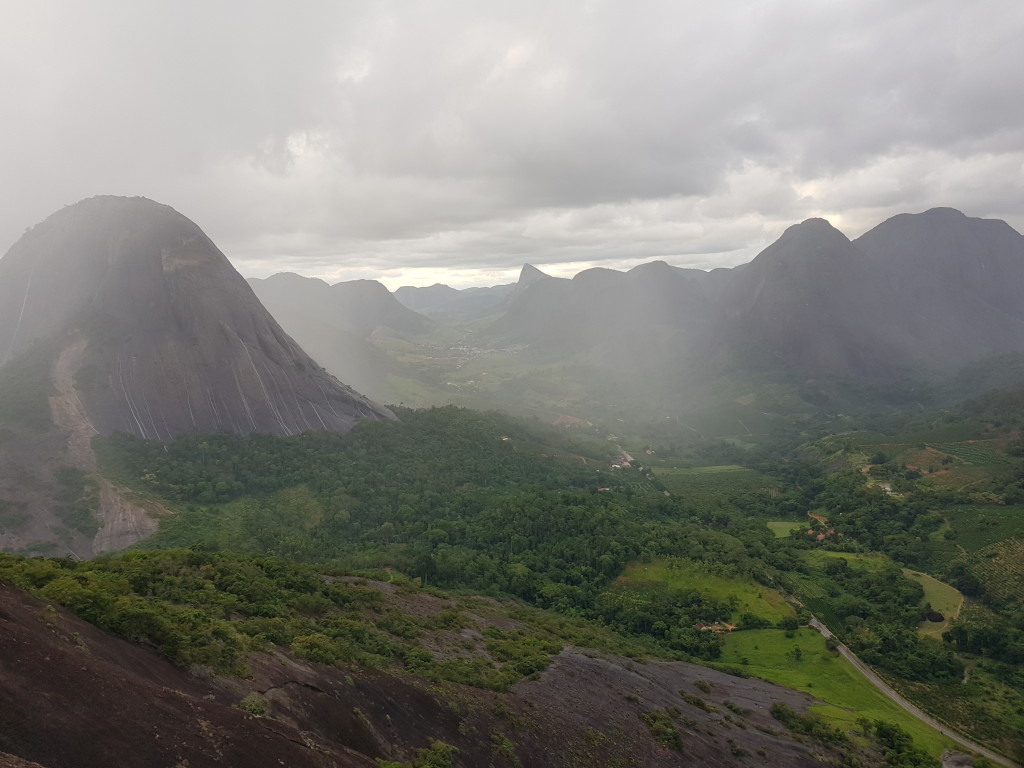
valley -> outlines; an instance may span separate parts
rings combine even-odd
[[[0,768],[1024,768],[1024,78],[1024,2],[914,2],[470,2],[130,2],[0,2],[2,122],[0,205]]]
[[[503,766],[815,765],[820,759],[845,768],[938,766],[945,753],[977,746],[1008,766],[1024,762],[1024,422],[1019,337],[972,326],[957,333],[928,312],[946,312],[937,276],[917,295],[888,248],[933,245],[935,228],[958,231],[964,254],[986,266],[967,280],[970,316],[1017,326],[1002,285],[1024,268],[1024,246],[1000,225],[940,209],[882,225],[854,242],[820,219],[798,224],[746,266],[706,273],[657,263],[554,279],[527,264],[517,283],[487,291],[389,292],[373,280],[334,284],[287,274],[245,282],[199,228],[170,209],[142,199],[96,198],[68,208],[34,228],[0,263],[0,337],[11,357],[0,369],[0,568],[9,645],[0,663],[10,686],[0,717],[0,750],[52,767],[105,764],[120,749],[126,766],[170,760],[202,765],[225,753],[257,765]],[[68,738],[82,739],[80,671],[101,682],[104,697],[167,689],[162,740],[100,741],[77,763],[66,741],[52,741],[38,715],[55,696]],[[59,306],[25,300],[47,280]],[[139,703],[138,722],[160,731],[156,715]],[[245,751],[260,732],[269,747],[259,759]],[[912,704],[904,709],[883,692],[890,688]],[[59,660],[50,671],[32,647]],[[51,264],[78,253],[62,274]],[[843,288],[825,302],[821,285]]]

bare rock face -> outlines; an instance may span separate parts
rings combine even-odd
[[[544,672],[502,694],[451,683],[441,684],[398,670],[324,666],[294,658],[281,648],[249,656],[246,678],[196,676],[167,662],[151,650],[108,635],[64,610],[0,584],[0,768],[63,768],[181,766],[227,766],[329,768],[371,768],[391,759],[410,764],[419,749],[437,740],[456,747],[454,766],[524,766],[552,768],[567,766],[661,768],[757,766],[764,768],[808,768],[839,763],[839,750],[787,733],[769,710],[778,701],[801,713],[816,702],[807,695],[756,679],[741,679],[682,662],[638,662],[576,649],[564,649]],[[669,715],[676,743],[656,736],[649,718]],[[238,704],[253,697],[263,705],[263,716],[253,716]],[[881,766],[881,756],[857,751],[858,765]]]
[[[0,261],[0,487],[0,550],[86,557],[128,546],[152,533],[164,510],[97,476],[92,437],[122,430],[144,439],[167,440],[187,431],[292,434],[308,430],[348,431],[358,419],[391,419],[395,416],[324,372],[278,325],[220,251],[196,225],[167,206],[141,198],[96,197],[65,208],[28,231]],[[58,495],[58,479],[71,468],[87,474],[97,510],[98,532],[65,524]]]
[[[883,375],[913,341],[904,339],[907,327],[898,317],[899,301],[882,277],[866,265],[863,257],[844,235],[822,219],[810,219],[787,229],[778,241],[760,253],[751,263],[732,269],[719,306],[720,317],[711,343],[737,349],[768,367],[785,366],[816,375],[865,376]]]
[[[26,233],[0,262],[0,365],[37,339],[60,335],[62,348],[81,346],[63,377],[73,383],[72,399],[80,400],[80,414],[99,435],[122,430],[145,439],[169,439],[184,432],[227,430],[243,434],[262,432],[289,435],[308,430],[349,430],[358,419],[389,419],[393,415],[324,372],[278,325],[235,269],[198,226],[169,207],[143,198],[95,197],[65,208]]]
[[[973,218],[951,208],[937,208],[918,214],[902,214],[889,219],[853,241],[874,271],[883,276],[897,296],[904,315],[923,320],[915,330],[915,348],[923,354],[958,365],[986,355],[1024,351],[1024,305],[1019,294],[1024,281],[1024,238],[1004,221]]]
[[[1024,280],[1024,237],[1003,221],[972,218],[952,209],[935,209],[922,213],[895,216],[853,241],[822,219],[810,219],[792,227],[748,264],[705,272],[652,262],[623,273],[601,268],[584,271],[571,280],[547,277],[527,265],[513,296],[486,332],[564,357],[594,348],[615,356],[608,367],[630,368],[634,382],[643,377],[688,382],[680,374],[694,373],[696,381],[733,381],[752,372],[789,374],[795,382],[818,377],[875,382],[892,381],[910,375],[947,375],[958,367],[995,355],[1024,353],[1024,305],[1019,296]],[[638,347],[645,354],[628,357]]]

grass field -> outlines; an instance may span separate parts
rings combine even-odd
[[[614,585],[621,588],[628,588],[632,585],[639,587],[649,584],[664,584],[670,589],[696,589],[716,600],[736,597],[738,608],[732,619],[737,619],[741,613],[749,612],[761,618],[774,622],[786,617],[795,615],[795,610],[778,591],[759,584],[749,579],[732,574],[728,566],[715,565],[707,566],[696,561],[680,558],[669,560],[656,560],[649,563],[634,563],[628,566]]]
[[[766,524],[776,538],[787,538],[791,531],[803,529],[807,526],[807,522],[797,521],[771,521]]]
[[[945,616],[944,622],[922,622],[918,627],[919,633],[940,639],[943,632],[950,628],[953,620],[959,615],[964,599],[963,595],[955,588],[950,585],[940,581],[929,575],[904,568],[903,572],[906,577],[921,584],[925,591],[923,601],[931,604],[932,608]]]
[[[738,666],[748,673],[813,695],[827,703],[813,707],[813,711],[845,730],[856,728],[857,717],[877,718],[897,724],[912,734],[916,744],[935,756],[954,745],[949,740],[901,709],[887,698],[843,658],[827,650],[820,634],[812,629],[799,629],[790,639],[782,630],[769,629],[734,632],[727,635],[721,662]],[[793,650],[800,648],[799,659]]]
[[[756,471],[736,465],[723,465],[691,468],[667,467],[655,467],[652,471],[670,493],[682,495],[724,495],[777,487],[777,482],[771,478]]]
[[[941,634],[949,628],[952,619],[958,615],[964,599],[962,594],[952,586],[938,580],[927,574],[902,568],[904,576],[921,584],[924,589],[923,603],[930,603],[933,609],[943,614],[947,619],[942,622],[922,622],[918,628],[920,633],[941,639]],[[877,571],[893,563],[887,556],[880,554],[845,553],[822,550],[811,550],[804,554],[805,562],[814,569],[822,569],[830,559],[845,558],[852,567],[873,571]],[[811,588],[812,594],[806,595],[808,606],[817,614],[817,605],[816,598],[824,596]],[[829,617],[818,615],[828,626]],[[809,580],[803,580],[805,588],[810,586]]]

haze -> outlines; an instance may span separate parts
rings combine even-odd
[[[391,288],[442,281],[457,286],[510,282],[525,261],[562,276],[596,265],[624,268],[653,259],[702,268],[746,262],[795,221],[822,215],[853,238],[889,215],[943,205],[1024,228],[1024,98],[1022,93],[1024,6],[1017,2],[744,2],[720,8],[692,2],[337,3],[191,2],[104,2],[10,4],[0,9],[2,119],[0,251],[56,208],[96,194],[143,195],[171,205],[198,223],[248,277],[290,271],[331,280],[380,279]]]

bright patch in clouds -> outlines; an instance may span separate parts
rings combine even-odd
[[[0,250],[56,208],[94,194],[140,194],[172,205],[202,226],[245,275],[290,271],[337,280],[372,277],[388,284],[492,284],[513,281],[525,261],[561,277],[595,265],[624,269],[654,258],[693,267],[729,266],[749,259],[797,221],[822,215],[852,238],[891,215],[945,205],[1024,228],[1024,33],[1024,4],[1011,0],[913,2],[760,0],[728,5],[652,0],[637,7],[615,2],[465,2],[349,4],[312,0],[294,8],[261,1],[134,3],[100,0],[80,8],[54,2],[7,4],[0,10],[0,108],[6,139],[1,149]]]

